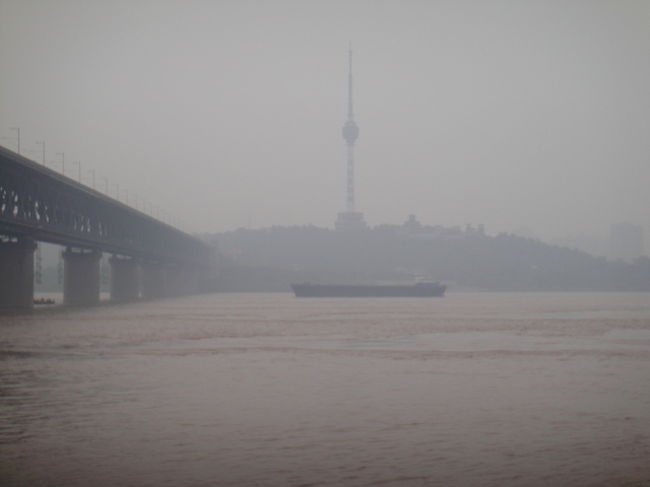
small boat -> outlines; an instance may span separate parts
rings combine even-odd
[[[40,297],[42,298],[34,298],[33,300],[33,304],[38,305],[51,305],[55,304],[55,300],[51,298],[46,298]]]
[[[446,286],[437,282],[418,282],[410,285],[392,284],[313,284],[309,283],[295,284],[290,285],[296,297],[442,297],[446,290]]]

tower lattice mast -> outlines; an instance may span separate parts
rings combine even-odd
[[[348,94],[348,108],[347,119],[342,130],[343,137],[346,142],[347,148],[347,193],[346,206],[347,212],[355,212],[354,170],[354,146],[359,134],[359,129],[354,120],[353,105],[353,86],[352,63],[352,49],[350,48],[348,53],[349,55]]]

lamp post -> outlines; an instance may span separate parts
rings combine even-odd
[[[73,161],[73,165],[79,166],[78,167],[78,181],[80,184],[82,179],[81,172],[81,162],[79,161]]]
[[[106,177],[102,177],[102,178],[104,182],[104,192],[108,197],[109,195],[109,185],[108,178]]]
[[[17,143],[17,153],[20,154],[20,128],[18,127],[11,127],[10,130],[12,130],[16,132],[17,136],[16,135]]]
[[[62,173],[65,177],[65,156],[64,152],[59,152],[55,154],[58,155],[62,156],[61,157]]]
[[[41,146],[42,150],[42,163],[45,167],[46,165],[46,158],[45,141],[36,141],[36,144]]]
[[[89,169],[88,171],[91,175],[92,173],[92,188],[95,189],[96,189],[96,176],[95,169]]]

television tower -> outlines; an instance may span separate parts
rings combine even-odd
[[[359,129],[354,120],[353,101],[352,51],[351,45],[348,52],[349,69],[348,78],[348,102],[347,119],[342,129],[342,134],[347,146],[347,180],[346,211],[338,214],[336,225],[336,230],[347,230],[362,229],[366,227],[362,213],[356,211],[355,206],[354,175],[354,146],[359,134]]]

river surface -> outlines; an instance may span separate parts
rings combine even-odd
[[[90,309],[43,309],[27,315],[0,316],[0,486],[190,486],[650,486],[650,294],[532,294],[452,293],[443,298],[345,299],[299,299],[287,294],[218,294],[123,305],[104,305]]]

